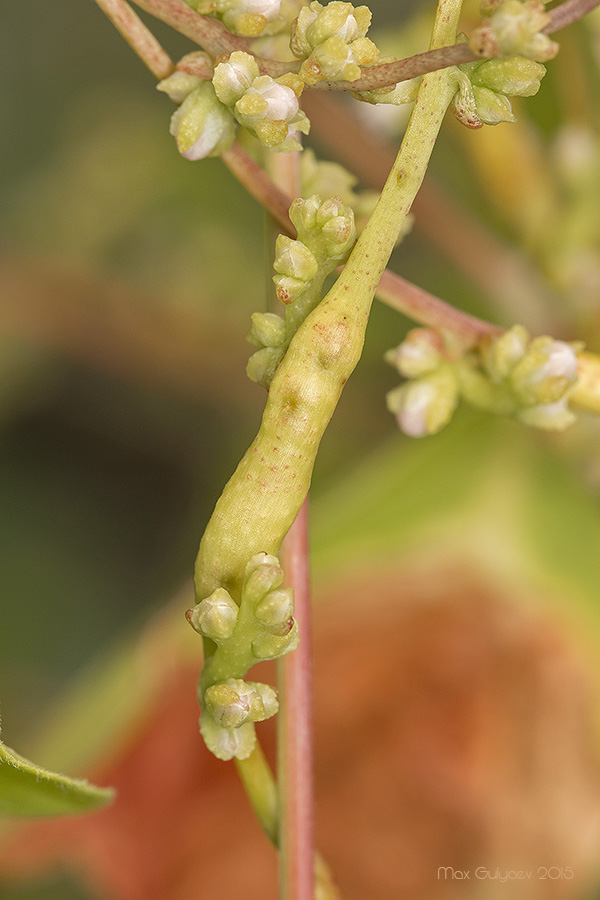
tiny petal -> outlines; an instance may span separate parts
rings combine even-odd
[[[517,418],[525,424],[545,430],[549,430],[562,431],[575,422],[576,417],[568,407],[567,402],[567,398],[565,397],[551,404],[541,404],[532,406],[522,409],[517,412]]]
[[[276,251],[274,267],[279,274],[292,277],[308,283],[318,273],[318,263],[313,253],[303,242],[292,239],[284,235],[279,235],[276,242]]]
[[[266,626],[279,626],[286,622],[292,617],[294,609],[293,588],[281,588],[269,592],[258,604],[255,611],[256,617],[260,623]]]
[[[420,437],[435,434],[450,421],[458,401],[458,382],[456,374],[452,366],[446,364],[430,375],[411,381],[397,389],[388,393],[387,398],[388,409],[393,412],[402,431],[412,437]]]
[[[497,383],[507,377],[515,366],[525,355],[530,339],[530,334],[523,326],[517,324],[508,329],[499,337],[494,339],[482,348],[482,354],[484,366],[494,382]]]
[[[248,341],[258,347],[277,348],[285,341],[285,323],[282,317],[273,313],[263,313],[257,312],[252,314],[251,318],[252,326],[247,336]]]
[[[237,622],[239,610],[237,605],[225,589],[217,588],[211,596],[203,600],[195,607],[187,612],[186,617],[194,629],[201,634],[217,642],[228,639],[233,633]]]
[[[210,82],[203,82],[189,94],[171,118],[171,132],[176,138],[179,151],[188,160],[196,160],[218,155],[231,146],[235,136],[236,126],[230,112],[218,99]]]
[[[202,83],[200,78],[182,71],[177,71],[168,77],[157,83],[157,90],[166,93],[174,103],[181,104],[188,95]]]
[[[444,352],[443,342],[439,334],[428,329],[415,328],[409,331],[404,341],[394,350],[389,351],[385,356],[387,362],[394,366],[400,374],[407,378],[416,378],[431,372],[437,368],[442,360]]]
[[[222,103],[230,106],[236,103],[250,87],[254,79],[258,77],[260,73],[254,57],[242,51],[235,51],[230,56],[228,60],[217,65],[213,77],[213,83],[217,96]]]
[[[207,747],[217,758],[226,761],[236,758],[241,759],[247,759],[252,753],[256,745],[256,735],[253,723],[248,723],[238,728],[225,728],[214,721],[209,714],[203,713],[200,718],[200,731]]]
[[[510,384],[520,402],[526,405],[551,404],[560,399],[577,380],[578,366],[576,351],[568,344],[548,337],[540,337],[531,342],[527,352],[511,372]]]

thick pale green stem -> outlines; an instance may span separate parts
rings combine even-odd
[[[344,385],[359,360],[374,292],[422,180],[443,118],[455,90],[452,72],[440,71],[424,76],[404,139],[377,206],[339,279],[326,297],[299,328],[273,380],[259,433],[222,493],[203,537],[196,563],[196,591],[200,600],[222,585],[239,601],[244,566],[250,557],[261,550],[276,554],[306,496],[319,443],[335,408]],[[455,0],[440,0],[432,44],[437,47],[454,40],[460,6]]]

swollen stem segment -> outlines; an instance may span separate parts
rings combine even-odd
[[[259,432],[224,489],[202,539],[194,570],[198,601],[222,586],[238,603],[240,599],[244,571],[247,561],[261,550],[275,555],[298,513],[308,491],[318,447],[337,404],[344,385],[360,359],[368,317],[375,290],[425,173],[442,120],[457,87],[450,70],[432,72],[423,78],[404,140],[375,210],[349,258],[346,267],[328,294],[298,329],[272,381]],[[454,41],[460,4],[440,0],[432,47]]]

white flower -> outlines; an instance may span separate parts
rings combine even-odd
[[[353,14],[349,14],[343,24],[335,30],[335,34],[339,35],[344,41],[348,43],[355,40],[359,37],[360,33],[359,27],[355,17]]]
[[[236,127],[231,113],[217,98],[211,82],[202,83],[188,95],[171,118],[170,133],[176,137],[179,152],[187,159],[196,160],[218,155],[230,147],[234,139]]]
[[[213,77],[213,83],[217,96],[221,102],[227,105],[231,105],[238,101],[250,87],[255,78],[260,75],[258,66],[252,56],[242,51],[235,51],[230,56],[228,60],[217,65]]]
[[[281,3],[281,0],[246,0],[239,5],[245,12],[262,15],[268,20],[271,21],[279,15]]]
[[[429,410],[436,400],[436,388],[431,384],[424,381],[416,381],[405,386],[402,401],[396,415],[399,426],[404,433],[412,437],[423,437],[430,433],[427,422]]]
[[[265,114],[265,118],[289,122],[297,115],[299,108],[298,99],[293,90],[285,85],[280,84],[265,76],[265,79],[268,78],[268,82],[257,78],[251,91],[259,94],[267,103],[267,110]],[[256,81],[262,82],[257,85]]]

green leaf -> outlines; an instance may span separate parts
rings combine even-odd
[[[83,780],[73,779],[50,771],[40,767],[17,754],[0,741],[0,815],[17,816],[40,816],[78,813],[97,808],[111,801],[115,792],[110,789],[96,787]]]

